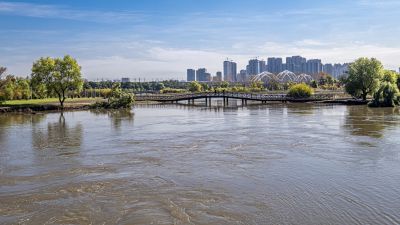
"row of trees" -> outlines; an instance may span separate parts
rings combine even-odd
[[[12,75],[8,75],[6,76],[5,77],[6,68],[4,67],[0,67],[0,98],[0,102],[6,100],[13,100],[28,99],[31,97],[31,93],[30,80],[27,78],[22,78],[16,77]],[[3,76],[5,76],[3,80],[1,77]]]

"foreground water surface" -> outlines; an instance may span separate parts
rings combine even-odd
[[[84,111],[29,115],[5,114],[0,116],[0,224],[241,224],[400,224],[400,115],[398,109],[372,109],[362,106],[320,106],[301,104],[285,105],[253,106],[241,108],[210,108],[167,105],[140,106],[130,111],[96,112]]]

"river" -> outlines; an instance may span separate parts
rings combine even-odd
[[[131,111],[78,111],[61,113],[17,114],[0,114],[0,224],[350,224],[400,224],[400,109],[372,109],[362,106],[291,104],[285,105],[275,104],[271,105],[227,108],[171,105],[159,105],[137,106]]]

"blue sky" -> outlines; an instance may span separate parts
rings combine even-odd
[[[325,62],[348,62],[362,56],[375,57],[381,60],[387,68],[394,69],[400,67],[400,0],[356,0],[314,1],[308,0],[288,1],[248,0],[244,1],[224,0],[161,0],[107,1],[103,0],[69,1],[0,1],[0,65],[8,67],[9,73],[25,76],[30,74],[30,69],[33,61],[42,56],[60,57],[68,53],[79,60],[85,78],[91,79],[115,79],[124,76],[133,78],[162,79],[176,78],[183,79],[187,68],[206,67],[212,74],[222,69],[222,61],[227,58],[237,61],[240,68],[244,68],[250,58],[257,57],[264,59],[273,56],[281,56],[302,55],[308,58],[320,58]]]

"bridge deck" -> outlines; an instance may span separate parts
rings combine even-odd
[[[203,93],[177,94],[173,95],[151,94],[141,95],[136,95],[136,101],[152,101],[167,102],[189,100],[205,98],[229,98],[246,100],[259,101],[281,101],[304,102],[329,100],[335,99],[335,94],[315,94],[308,98],[301,99],[297,98],[290,97],[285,94],[265,94],[243,93],[226,93],[205,92]]]

